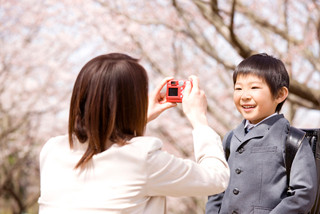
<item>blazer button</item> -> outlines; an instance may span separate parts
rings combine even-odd
[[[242,147],[241,148],[240,147],[238,151],[241,155],[243,153],[245,149]]]
[[[238,190],[240,189],[237,188],[233,189],[233,193],[236,195],[238,195],[240,191]]]
[[[235,170],[236,174],[239,174],[243,171],[239,168],[238,168]]]

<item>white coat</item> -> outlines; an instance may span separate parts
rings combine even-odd
[[[187,159],[181,159],[161,150],[162,143],[158,138],[150,137],[135,137],[125,146],[114,145],[107,150],[94,156],[85,170],[73,169],[86,149],[86,144],[77,144],[73,150],[69,147],[68,136],[61,136],[50,139],[44,146],[40,155],[41,195],[39,199],[39,214],[80,214],[85,213],[96,214],[101,213],[124,214],[144,214],[148,213],[157,214],[166,213],[166,196],[195,196],[216,194],[224,191],[228,184],[230,174],[228,165],[225,159],[220,137],[210,128],[202,125],[193,131],[195,162]]]

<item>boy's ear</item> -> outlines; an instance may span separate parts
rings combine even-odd
[[[276,98],[276,101],[279,103],[283,102],[287,97],[289,92],[287,87],[283,87],[279,90],[278,95]]]

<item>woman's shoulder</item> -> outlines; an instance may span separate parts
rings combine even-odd
[[[147,153],[151,151],[161,150],[162,148],[163,143],[162,142],[159,138],[150,136],[143,136],[139,137],[136,137],[130,140],[130,146],[132,147],[136,147],[142,150],[145,150]]]
[[[45,144],[44,146],[56,145],[60,145],[66,142],[69,142],[68,135],[60,135],[58,136],[52,137],[49,139],[48,140]]]
[[[55,149],[56,148],[69,147],[69,144],[68,135],[59,135],[61,136],[56,136],[49,139],[43,146],[41,150],[41,153],[46,153],[47,151],[51,151]]]

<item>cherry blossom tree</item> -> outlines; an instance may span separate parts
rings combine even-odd
[[[0,10],[0,208],[0,213],[36,213],[39,194],[39,172],[38,155],[43,144],[52,136],[66,133],[69,101],[74,81],[81,67],[92,57],[109,52],[123,52],[140,59],[148,72],[151,90],[164,77],[173,76],[179,79],[185,79],[192,74],[199,75],[201,87],[206,93],[208,101],[208,115],[210,124],[222,137],[229,130],[235,127],[242,119],[233,104],[232,96],[233,90],[232,73],[236,65],[243,59],[255,53],[264,52],[279,58],[284,62],[291,77],[290,96],[282,112],[297,127],[311,128],[320,126],[320,4],[318,0],[279,0],[275,1],[259,0],[192,0],[188,1],[176,0],[118,0],[114,1],[100,0],[39,1],[33,0],[2,0]],[[178,104],[176,108],[166,111],[156,120],[148,124],[146,134],[160,137],[164,143],[164,149],[183,158],[193,158],[191,128]],[[203,213],[206,197],[168,198],[168,213]]]

